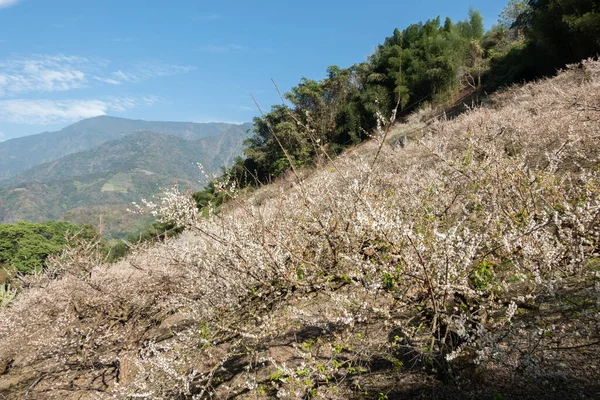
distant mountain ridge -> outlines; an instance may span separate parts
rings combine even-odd
[[[201,162],[206,169],[216,171],[223,165],[229,164],[241,151],[240,134],[230,133],[194,140],[186,140],[179,137],[161,134],[149,131],[142,131],[133,133],[117,140],[106,142],[90,150],[69,154],[57,160],[38,165],[10,178],[0,181],[0,187],[18,186],[32,182],[48,183],[59,180],[117,171],[127,171],[131,169],[142,169],[161,175],[191,180],[200,178],[197,163]]]
[[[42,161],[42,154],[49,158],[55,157],[62,152],[54,148],[43,148],[51,143],[66,143],[70,149],[94,145],[88,149],[70,153],[49,161],[37,164],[23,171],[18,171],[25,163],[18,165],[8,172],[0,166],[0,176],[10,176],[0,181],[0,223],[12,223],[24,220],[34,222],[60,219],[75,223],[90,223],[104,229],[108,236],[117,237],[125,233],[138,231],[150,222],[149,218],[129,213],[125,210],[131,207],[131,202],[152,198],[160,193],[160,189],[177,184],[184,190],[200,190],[202,177],[196,163],[201,162],[207,170],[218,172],[221,166],[231,165],[234,158],[242,154],[243,142],[251,133],[252,124],[233,125],[220,123],[206,124],[137,121],[108,117],[101,117],[79,122],[58,132],[41,134],[27,140],[13,139],[8,146],[0,147],[0,152],[13,150],[26,143],[32,144],[36,150],[33,162]],[[10,164],[1,156],[0,165]],[[145,126],[159,131],[140,129]],[[100,138],[102,129],[106,129],[104,137]]]
[[[38,165],[56,160],[67,155],[92,149],[107,142],[120,139],[135,132],[148,131],[171,136],[175,136],[188,140],[196,140],[226,134],[238,134],[243,135],[253,127],[251,123],[239,124],[211,123],[173,122],[134,120],[108,116],[100,116],[80,121],[55,132],[47,132],[0,142],[0,180],[5,180]]]

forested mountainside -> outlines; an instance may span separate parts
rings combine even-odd
[[[74,153],[48,163],[41,164],[6,180],[0,181],[0,187],[10,187],[22,185],[31,182],[39,182],[46,183],[67,178],[82,177],[86,175],[129,170],[133,168],[147,169],[151,172],[175,178],[198,180],[200,174],[197,164],[202,163],[207,170],[218,172],[220,167],[231,163],[233,159],[241,154],[244,139],[250,134],[246,132],[229,132],[201,139],[189,140],[150,131],[138,131],[117,140],[106,142],[90,150]]]
[[[102,116],[84,120],[71,125],[57,132],[47,132],[6,141],[0,143],[0,180],[4,180],[38,165],[59,159],[67,155],[88,150],[107,142],[121,139],[125,136],[140,131],[149,131],[161,134],[180,137],[189,140],[195,140],[227,134],[232,135],[244,135],[246,131],[252,128],[251,124],[240,125],[219,123],[164,122],[135,120],[106,116]]]
[[[136,132],[114,141],[107,142],[87,151],[70,154],[55,161],[39,165],[0,183],[0,222],[7,223],[22,221],[42,222],[48,220],[64,219],[76,223],[90,223],[97,227],[102,224],[104,233],[114,237],[129,232],[138,232],[151,221],[147,217],[131,214],[126,211],[133,203],[145,199],[151,200],[161,189],[178,183],[182,190],[199,190],[202,186],[202,175],[197,163],[202,163],[206,170],[219,171],[221,166],[230,165],[235,157],[241,154],[243,141],[248,136],[247,132],[236,128],[235,130],[225,129],[218,135],[194,140],[146,131]]]

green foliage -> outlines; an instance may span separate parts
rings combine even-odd
[[[122,258],[128,254],[131,245],[165,240],[166,238],[175,236],[179,234],[183,231],[183,228],[178,226],[173,222],[161,222],[157,221],[137,235],[131,235],[127,236],[126,241],[121,240],[106,244],[103,247],[104,252],[106,253],[108,262],[114,262]]]
[[[269,378],[270,381],[273,382],[277,382],[284,381],[287,379],[287,375],[282,371],[278,370],[276,372],[271,374]]]
[[[518,17],[517,24],[523,27],[533,48],[546,56],[545,62],[551,61],[554,68],[568,62],[576,62],[583,58],[598,54],[600,50],[600,3],[596,0],[529,0],[530,10]]]
[[[16,291],[15,289],[11,287],[10,283],[0,282],[0,308],[8,306],[14,299],[16,295]]]
[[[520,16],[530,11],[530,8],[527,0],[509,0],[508,4],[504,7],[499,17],[499,23],[503,28],[508,29],[512,29],[515,24]]]
[[[391,274],[385,271],[382,275],[382,283],[385,289],[389,290],[393,289],[393,288],[395,284],[399,279],[399,275],[397,274]]]
[[[493,279],[494,275],[494,270],[495,264],[491,263],[486,260],[484,260],[474,268],[469,275],[469,279],[472,285],[475,289],[480,290],[487,288],[491,283]]]
[[[505,59],[493,66],[492,72],[500,83],[510,83],[514,81],[527,80],[546,75],[552,75],[566,64],[578,62],[584,58],[597,56],[600,52],[600,3],[596,0],[530,0],[526,1],[511,1],[501,14],[501,25],[519,39],[523,36],[524,44],[508,52]]]
[[[182,232],[183,228],[179,227],[173,222],[155,222],[151,227],[141,233],[137,236],[129,236],[130,240],[131,239],[137,238],[138,242],[145,242],[155,240],[164,240],[165,238],[174,236]]]
[[[514,38],[510,35],[509,29],[500,24],[496,24],[485,34],[480,42],[484,58],[493,62],[497,62],[507,55],[512,47],[516,45]]]
[[[28,274],[42,269],[48,256],[59,253],[67,244],[72,244],[78,240],[87,240],[97,238],[98,235],[92,226],[78,226],[65,222],[27,223],[21,222],[16,224],[0,224],[0,265],[5,264],[11,269],[15,269],[19,272]]]
[[[200,191],[193,193],[192,197],[194,200],[198,209],[202,212],[204,216],[208,216],[210,213],[219,211],[222,205],[235,195],[237,188],[242,187],[247,187],[256,182],[256,176],[251,172],[249,159],[244,159],[238,157],[234,160],[234,164],[229,168],[223,168],[223,174],[219,177],[209,182],[207,186]]]

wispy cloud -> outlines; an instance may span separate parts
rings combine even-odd
[[[159,102],[160,98],[151,96],[142,98],[126,97],[114,98],[99,100],[38,100],[22,99],[4,100],[0,101],[0,121],[4,122],[34,125],[45,125],[55,123],[67,123],[96,116],[105,115],[110,112],[124,112],[137,107],[144,106],[148,106]]]
[[[210,14],[205,14],[199,15],[192,17],[192,20],[197,21],[212,21],[219,20],[223,17],[219,14],[215,13],[208,13]]]
[[[245,46],[234,44],[226,44],[222,45],[216,44],[206,44],[208,45],[203,45],[196,48],[196,51],[206,52],[213,53],[226,53],[236,51],[244,51],[249,49]]]
[[[5,133],[1,132],[0,133],[0,142],[2,142],[6,140],[6,136]]]
[[[0,0],[0,8],[3,8],[11,6],[16,4],[22,1],[23,0]]]
[[[22,57],[0,60],[0,96],[12,95],[29,92],[50,92],[65,91],[85,87],[87,80],[85,71],[95,68],[100,64],[105,64],[106,61],[86,59],[88,58],[61,55],[45,56],[38,55],[31,57]]]
[[[195,68],[188,66],[182,66],[155,61],[133,64],[127,69],[112,72],[108,69],[110,64],[108,60],[62,55],[36,55],[25,57],[14,57],[0,60],[0,122],[4,122],[33,125],[43,125],[57,123],[66,123],[114,112],[124,112],[133,108],[151,105],[162,100],[155,97],[123,97],[76,99],[72,98],[65,100],[48,99],[46,96],[35,99],[36,94],[71,91],[77,89],[106,85],[118,85],[128,83],[139,83],[146,80],[189,72]]]
[[[109,84],[116,85],[127,83],[137,83],[155,78],[175,75],[189,72],[195,69],[193,66],[183,66],[161,63],[163,62],[148,62],[146,63],[138,63],[134,65],[131,71],[122,71],[120,70],[112,73],[107,76],[97,76],[94,78],[98,81]]]
[[[59,92],[88,87],[92,82],[116,85],[127,83],[139,83],[146,80],[190,72],[195,67],[169,64],[157,61],[134,64],[128,69],[111,72],[107,71],[110,62],[103,59],[61,55],[37,55],[26,57],[16,57],[0,60],[0,97],[10,96],[15,98],[18,94],[37,92]]]

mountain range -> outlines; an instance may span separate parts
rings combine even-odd
[[[103,116],[81,121],[56,132],[47,132],[0,143],[0,223],[13,223],[22,220],[36,222],[48,220],[64,220],[75,223],[92,223],[110,238],[142,230],[153,218],[126,212],[132,202],[152,198],[160,193],[160,189],[177,183],[183,190],[199,190],[202,178],[197,163],[202,163],[206,170],[218,172],[220,167],[228,165],[241,153],[244,139],[250,135],[252,124],[162,122],[134,120]]]

